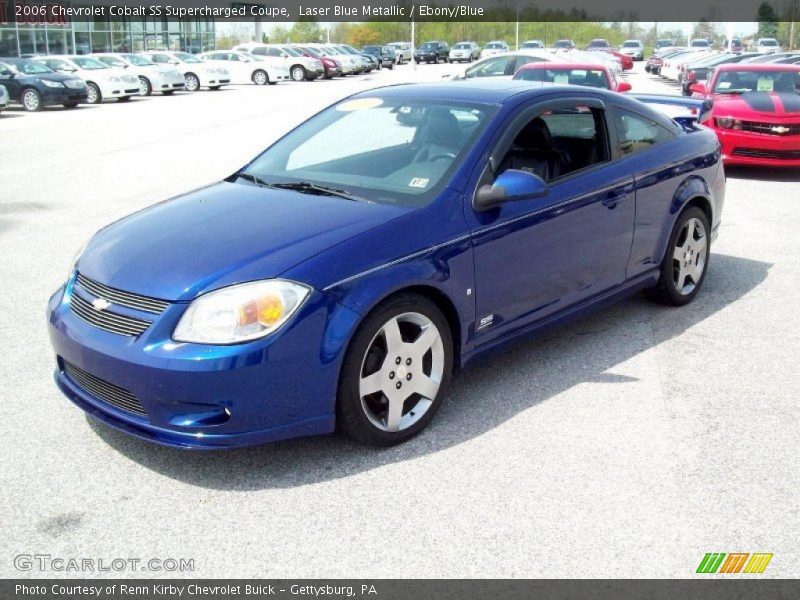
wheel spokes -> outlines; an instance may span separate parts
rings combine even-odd
[[[425,375],[420,375],[412,381],[414,391],[416,392],[425,398],[432,400],[435,398],[439,388],[439,382],[435,381],[431,378]]]
[[[384,325],[382,329],[386,344],[387,354],[387,359],[391,361],[393,356],[399,356],[402,350],[404,344],[399,327],[399,324],[397,318],[393,318]]]
[[[405,397],[393,394],[388,399],[388,405],[385,424],[388,431],[399,431]]]

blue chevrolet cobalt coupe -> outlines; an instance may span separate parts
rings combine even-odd
[[[330,432],[336,428],[367,444],[392,445],[419,433],[434,417],[453,375],[486,351],[642,288],[655,300],[674,305],[688,304],[700,290],[709,266],[709,247],[718,230],[726,182],[716,135],[698,123],[709,110],[705,101],[674,97],[628,97],[604,90],[565,86],[531,87],[527,82],[476,81],[397,86],[363,92],[332,105],[284,136],[228,179],[133,214],[98,231],[77,256],[67,282],[49,300],[49,331],[57,363],[55,380],[65,395],[90,415],[132,435],[163,444],[192,448],[233,447]],[[695,116],[672,120],[643,101],[673,103],[692,108]]]

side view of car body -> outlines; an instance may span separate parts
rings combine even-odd
[[[508,52],[509,50],[508,44],[504,41],[501,40],[489,41],[480,52],[480,58],[488,58],[488,57]]]
[[[91,56],[111,67],[127,70],[138,78],[140,86],[140,96],[150,96],[155,90],[165,95],[169,95],[185,87],[184,75],[177,69],[170,65],[157,65],[142,55],[126,53],[106,53],[104,54],[95,54]]]
[[[140,53],[155,64],[172,66],[184,74],[185,90],[193,92],[205,87],[210,90],[217,90],[231,82],[230,72],[224,67],[206,63],[195,55],[183,52],[151,51]]]
[[[605,66],[592,63],[569,63],[547,62],[536,62],[524,65],[514,74],[514,80],[565,85],[574,85],[604,89],[621,92],[627,92],[632,89],[630,84],[625,81],[618,81],[614,74]]]
[[[441,61],[447,61],[449,53],[449,47],[447,43],[442,41],[428,41],[419,46],[414,52],[414,61],[418,64],[423,62],[428,63],[437,63]]]
[[[87,56],[50,55],[33,58],[56,72],[77,76],[86,82],[87,102],[93,104],[97,104],[107,99],[116,99],[122,103],[140,94],[140,82],[137,76],[127,72],[123,69],[112,67],[94,58]]]
[[[366,91],[337,102],[294,129],[225,181],[156,205],[101,229],[79,253],[66,283],[49,300],[48,311],[57,385],[71,401],[93,417],[134,436],[187,449],[250,445],[341,430],[362,442],[382,446],[400,443],[421,432],[433,418],[454,375],[498,348],[645,288],[654,300],[680,306],[689,303],[702,288],[723,206],[725,182],[716,136],[688,118],[676,122],[629,95],[577,86],[532,87],[525,82],[490,80],[392,86]],[[663,96],[658,100],[705,112],[706,101]],[[362,135],[364,131],[382,131],[380,138]]]
[[[472,62],[480,57],[481,51],[477,43],[473,42],[458,42],[451,47],[448,58],[448,62]]]
[[[619,52],[631,57],[635,61],[640,61],[644,60],[644,46],[642,41],[633,39],[635,40],[625,40],[619,48]]]
[[[8,95],[8,101],[21,104],[26,111],[33,112],[40,110],[46,106],[61,105],[67,108],[72,108],[87,100],[87,87],[83,80],[71,74],[58,73],[39,62],[28,59],[10,57],[6,58],[0,57],[0,85],[3,85]]]
[[[714,100],[712,116],[708,123],[720,139],[723,159],[726,164],[795,168],[800,167],[800,66],[776,64],[751,64],[739,63],[722,65],[716,68],[708,82],[695,84],[691,88],[694,95]]]
[[[414,50],[411,44],[407,42],[392,42],[387,45],[395,50],[397,57],[397,64],[402,64],[406,62],[410,62],[413,60]]]
[[[286,81],[290,79],[289,71],[284,64],[277,65],[258,56],[236,51],[213,51],[197,55],[203,60],[215,66],[223,68],[229,72],[231,83],[242,84],[252,83],[258,85],[276,84],[280,81]]]

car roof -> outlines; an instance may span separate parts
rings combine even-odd
[[[592,88],[589,93],[587,87],[559,85],[543,87],[532,87],[528,81],[491,78],[476,78],[469,80],[465,80],[429,83],[401,84],[367,90],[356,94],[352,97],[415,98],[455,102],[469,102],[483,104],[503,104],[521,95],[531,98],[548,95],[556,91],[579,91],[583,94],[593,94],[597,93],[608,94],[608,98],[616,98],[617,94],[611,95],[611,93],[598,88]]]
[[[790,64],[772,63],[735,63],[719,65],[716,70],[717,72],[734,71],[789,71],[789,72],[793,71],[797,72],[800,71],[800,66]]]

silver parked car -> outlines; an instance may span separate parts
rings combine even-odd
[[[9,101],[9,95],[6,89],[3,85],[0,85],[0,112],[8,107]]]

